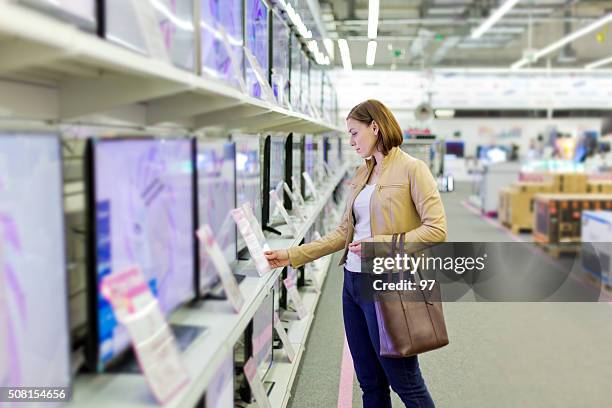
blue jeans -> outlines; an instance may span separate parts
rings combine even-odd
[[[406,407],[430,408],[435,406],[421,375],[417,356],[402,358],[388,358],[379,356],[380,344],[376,313],[373,301],[361,300],[359,294],[360,280],[366,277],[361,274],[348,271],[344,268],[343,309],[344,323],[347,340],[354,364],[356,375],[363,393],[363,408],[392,408],[389,385],[398,394]]]

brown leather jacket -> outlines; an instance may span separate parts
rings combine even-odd
[[[447,230],[445,213],[435,180],[425,163],[405,153],[399,147],[394,147],[384,159],[382,165],[382,170],[370,203],[371,229],[374,242],[390,242],[393,234],[405,232],[406,252],[422,248],[418,243],[430,243],[443,242],[446,238]],[[352,208],[356,197],[365,185],[374,167],[373,158],[358,168],[354,177],[350,182],[351,190],[348,196],[347,206],[340,225],[334,230],[318,240],[288,249],[290,263],[295,268],[321,257],[345,249],[340,264],[345,262],[349,245],[352,241],[355,224]]]

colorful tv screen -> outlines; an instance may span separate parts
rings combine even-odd
[[[132,266],[137,266],[141,269],[160,305],[162,312],[167,314],[194,297],[195,245],[192,145],[190,139],[109,139],[105,140],[93,140],[90,147],[93,166],[93,204],[92,227],[95,249],[95,261],[90,271],[94,279],[92,285],[97,298],[95,314],[97,318],[98,350],[97,366],[100,371],[129,346],[128,332],[117,322],[110,304],[100,293],[100,283],[105,276]]]
[[[294,108],[300,109],[301,105],[301,45],[295,35],[292,34],[290,48],[291,52],[290,59],[290,101]]]
[[[243,23],[242,19],[243,9],[243,0],[201,0],[201,8],[200,26],[201,34],[201,67],[204,74],[214,78],[221,79],[237,87],[239,82],[236,76],[244,77],[243,59]],[[228,48],[232,52],[233,56],[228,52]]]
[[[0,134],[0,387],[69,387],[71,378],[68,303],[69,297],[66,274],[61,149],[57,135]]]
[[[137,2],[121,0],[104,0],[105,24],[104,37],[108,40],[141,53],[160,59],[166,59],[174,65],[193,71],[195,66],[195,39],[194,0],[141,0]],[[152,27],[148,24],[151,19],[157,21],[157,27]],[[140,27],[146,27],[145,31]]]
[[[316,155],[316,147],[313,135],[307,134],[305,136],[304,147],[305,145],[304,160],[304,171],[309,174],[309,175],[313,181],[316,181],[315,169]],[[311,196],[306,188],[306,196]],[[305,183],[303,179],[302,178],[302,183]]]
[[[275,190],[282,204],[284,195],[283,183],[285,182],[285,157],[286,153],[285,148],[286,140],[286,136],[271,136],[270,145],[270,159],[269,178],[270,182],[269,186],[271,191]],[[276,206],[270,203],[269,210],[269,220],[272,220],[275,213],[277,213]]]
[[[241,206],[245,203],[250,203],[254,213],[260,224],[262,220],[261,181],[260,150],[260,140],[258,136],[254,135],[249,135],[233,137],[236,144],[236,194],[237,206]],[[238,233],[238,250],[243,249],[246,245]]]
[[[273,79],[272,84],[274,93],[277,99],[279,99],[279,95],[283,95],[281,103],[288,97],[289,85],[289,42],[290,30],[281,17],[277,13],[273,13],[273,63],[272,67]]]
[[[226,261],[231,265],[236,259],[236,226],[231,216],[231,210],[236,208],[236,152],[234,143],[225,141],[212,141],[204,142],[198,141],[196,160],[198,179],[198,212],[200,225],[208,224],[225,256]],[[218,276],[205,252],[200,251],[200,293],[207,293],[218,281]]]
[[[268,81],[269,69],[268,18],[268,8],[262,0],[246,0],[246,46],[252,53],[261,68],[265,81]],[[250,96],[259,97],[263,96],[261,86],[256,77],[255,72],[248,62],[246,64],[246,81]]]

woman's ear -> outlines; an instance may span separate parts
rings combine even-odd
[[[378,124],[374,121],[372,121],[372,124],[371,124],[373,132],[374,132],[375,136],[378,136],[378,133],[379,129]]]

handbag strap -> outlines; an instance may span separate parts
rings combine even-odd
[[[402,256],[404,254],[405,244],[405,232],[404,232],[400,234],[399,245],[401,251]],[[423,299],[426,303],[431,304],[432,304],[430,300],[427,299],[424,292],[425,291],[420,288],[420,282],[419,285],[419,289],[423,297]],[[416,270],[416,274],[418,274],[419,280],[420,281],[424,280],[418,268]]]

